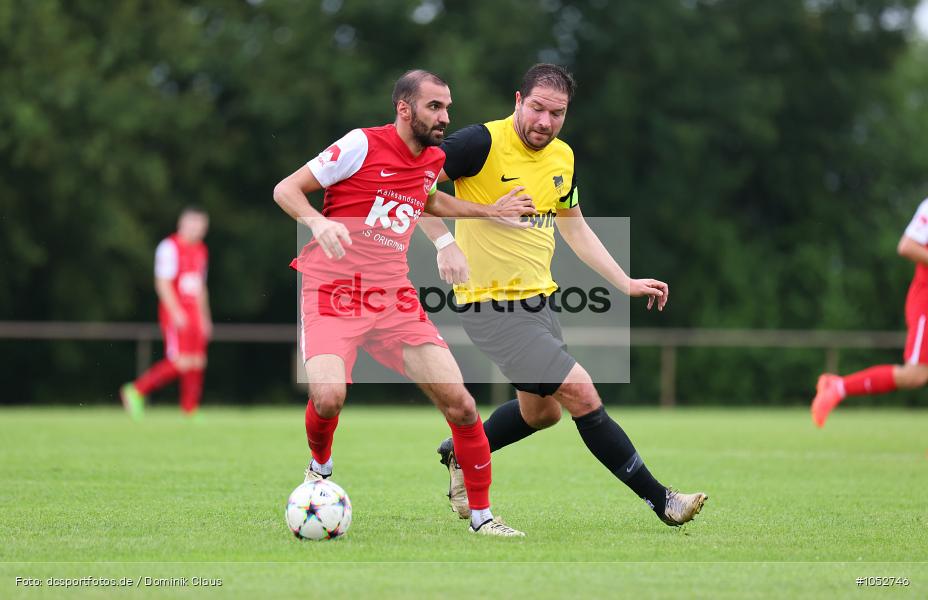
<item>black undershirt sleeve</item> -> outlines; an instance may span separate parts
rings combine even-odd
[[[477,175],[483,167],[489,154],[492,142],[489,130],[482,124],[474,124],[461,129],[446,138],[441,147],[447,156],[443,169],[451,180],[456,180],[462,177],[468,177]]]

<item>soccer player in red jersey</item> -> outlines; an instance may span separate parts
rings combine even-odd
[[[817,393],[811,405],[812,418],[818,427],[823,427],[831,411],[848,396],[873,395],[886,393],[899,389],[912,389],[924,386],[928,383],[928,336],[926,330],[926,321],[928,317],[928,198],[922,202],[898,243],[897,251],[899,255],[915,263],[915,272],[907,294],[905,306],[905,315],[908,331],[904,353],[904,365],[877,365],[844,377],[826,373],[820,376],[817,383]]]
[[[416,224],[425,211],[437,216],[516,218],[532,210],[531,200],[513,191],[492,205],[479,206],[450,197],[436,198],[436,180],[446,157],[439,147],[449,120],[450,92],[446,82],[432,73],[413,69],[397,81],[392,97],[397,116],[393,124],[352,130],[276,186],[273,198],[287,214],[312,229],[313,239],[290,265],[302,273],[300,343],[309,384],[310,396],[305,413],[305,427],[312,458],[305,472],[306,481],[328,477],[332,472],[332,441],[359,346],[382,364],[414,381],[443,413],[451,429],[454,447],[462,468],[472,513],[471,532],[508,537],[524,535],[494,518],[490,510],[491,457],[489,445],[474,400],[464,386],[462,374],[443,338],[425,313],[408,278],[407,249]],[[325,189],[322,213],[310,206],[306,195]]]
[[[126,384],[119,390],[123,405],[134,419],[143,417],[146,395],[180,378],[180,406],[185,415],[192,416],[196,414],[201,398],[206,360],[206,347],[212,333],[212,323],[206,281],[208,254],[204,240],[209,224],[208,216],[202,208],[188,207],[180,214],[177,231],[160,242],[156,250],[155,265],[155,287],[159,300],[158,314],[165,347],[165,357],[134,381]]]

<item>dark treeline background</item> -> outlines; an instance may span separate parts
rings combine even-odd
[[[911,23],[916,0],[649,1],[498,0],[491,2],[353,0],[179,1],[0,0],[0,320],[151,321],[156,316],[151,267],[156,242],[171,231],[182,205],[202,203],[212,215],[210,284],[215,322],[294,322],[295,277],[286,267],[295,250],[296,228],[271,200],[273,185],[350,128],[393,121],[390,91],[397,76],[412,66],[432,69],[450,81],[454,102],[451,129],[508,115],[521,74],[537,60],[563,63],[575,73],[580,85],[561,136],[575,148],[586,216],[631,216],[632,275],[663,277],[674,290],[669,310],[658,316],[633,303],[632,323],[637,326],[859,329],[902,329],[904,295],[913,266],[895,256],[895,244],[928,188],[928,52]],[[133,346],[121,343],[0,342],[4,402],[112,401],[117,385],[133,375]],[[807,402],[823,362],[822,352],[682,350],[679,357],[679,397],[683,404]],[[213,345],[206,401],[286,402],[300,396],[291,383],[290,347]],[[607,400],[652,403],[657,396],[657,349],[633,353],[633,384],[608,388]],[[902,359],[900,352],[844,352],[842,370]],[[916,403],[918,394],[895,395],[895,401]],[[416,397],[405,389],[390,398]]]

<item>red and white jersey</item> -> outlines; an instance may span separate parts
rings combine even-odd
[[[366,281],[393,282],[404,280],[408,272],[406,257],[410,239],[430,194],[434,193],[438,175],[444,164],[445,154],[439,147],[426,147],[418,157],[413,155],[392,124],[384,126],[352,130],[306,164],[325,190],[322,214],[327,218],[342,222],[349,230],[353,245],[345,247],[346,255],[340,260],[329,260],[314,241],[306,245],[290,266],[304,273],[322,277],[338,277],[360,272]]]
[[[206,246],[203,242],[189,243],[185,241],[177,234],[173,234],[160,242],[156,250],[155,263],[155,276],[160,279],[166,279],[171,280],[176,295],[182,307],[190,309],[198,307],[198,302],[205,286],[207,272],[208,254]]]
[[[912,220],[905,230],[905,235],[924,246],[928,246],[928,199],[924,199],[920,204]],[[912,283],[912,288],[928,286],[928,266],[920,262],[916,264],[915,272]]]

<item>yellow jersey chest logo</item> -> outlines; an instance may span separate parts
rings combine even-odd
[[[534,173],[524,176],[520,176],[518,169],[512,168],[501,172],[497,179],[498,183],[496,189],[500,195],[507,193],[515,186],[524,186],[524,193],[531,197],[535,205],[536,210],[541,214],[555,209],[560,199],[568,192],[569,184],[564,174],[554,174],[550,171],[543,173]]]

